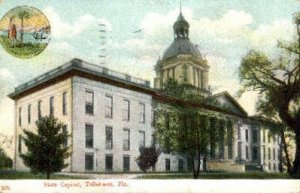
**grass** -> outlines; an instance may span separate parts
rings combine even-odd
[[[0,42],[5,50],[10,54],[16,57],[20,58],[24,58],[24,59],[33,57],[39,55],[47,46],[47,44],[46,43],[42,43],[36,44],[27,43],[22,46],[20,46],[20,42],[18,39],[15,47],[11,47],[11,44],[7,36],[2,36],[4,35],[0,36]]]
[[[209,173],[200,173],[199,178],[200,179],[290,179],[290,176],[286,173],[270,173],[256,172],[236,173],[215,173],[211,172]],[[154,174],[148,174],[141,176],[138,177],[138,179],[193,179],[193,177],[192,173],[180,173],[174,174],[176,173],[170,174],[166,173],[162,175]]]
[[[287,173],[270,173],[256,172],[236,173],[214,172],[207,172],[205,173],[200,173],[199,179],[291,179]],[[129,172],[131,173],[118,172],[110,173],[94,172],[90,174],[143,174],[139,176],[138,175],[137,179],[162,179],[160,180],[167,179],[193,179],[192,173],[166,173],[162,172],[156,173],[150,172],[152,173]],[[3,179],[46,179],[46,175],[38,174],[33,174],[29,172],[25,172],[4,170],[0,172],[0,180]],[[81,176],[74,176],[53,174],[49,177],[52,179],[85,179]]]
[[[14,179],[47,179],[45,174],[33,174],[29,172],[25,172],[4,170],[2,171],[0,171],[0,179],[9,179],[7,180]],[[81,178],[76,176],[72,176],[62,175],[52,174],[51,176],[50,174],[50,179],[82,179],[82,176]]]

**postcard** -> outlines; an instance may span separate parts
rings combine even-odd
[[[300,192],[300,162],[300,51],[300,2],[295,0],[247,0],[243,1],[231,0],[124,0],[110,1],[106,0],[42,1],[0,0],[0,192],[6,193],[25,192],[196,192]]]

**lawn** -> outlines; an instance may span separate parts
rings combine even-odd
[[[47,44],[46,43],[32,44],[27,43],[22,46],[20,46],[20,42],[18,39],[15,47],[11,47],[11,44],[7,36],[2,36],[4,35],[0,36],[0,42],[4,49],[10,54],[16,57],[21,58],[30,58],[36,56],[42,52],[47,46]]]
[[[287,173],[270,173],[256,172],[236,173],[214,172],[208,172],[206,173],[200,173],[199,179],[291,179]],[[140,175],[135,179],[189,179],[193,179],[192,173],[143,173],[137,172],[135,173]],[[29,172],[9,171],[0,171],[0,179],[46,179],[46,175],[37,174],[33,174]],[[53,174],[49,177],[52,179],[83,179],[83,176],[73,176]],[[110,175],[114,174],[118,175],[119,174],[125,174],[124,172],[110,173],[95,172],[90,174],[106,174]],[[134,172],[127,174],[134,174]]]
[[[10,171],[0,171],[0,179],[46,179],[46,175],[38,174],[33,174],[29,172]],[[78,177],[74,176],[60,175],[54,174],[49,177],[52,179],[81,179]]]
[[[256,172],[236,173],[216,173],[210,172],[208,173],[200,173],[199,178],[200,179],[290,179],[289,175],[286,173],[270,173]],[[166,173],[164,174],[146,174],[138,177],[138,179],[193,179],[193,177],[192,173]]]

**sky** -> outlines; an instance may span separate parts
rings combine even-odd
[[[145,79],[150,80],[152,84],[155,76],[154,67],[158,58],[162,57],[164,50],[173,42],[173,25],[179,13],[180,0],[75,0],[69,1],[53,0],[49,1],[35,0],[26,0],[26,2],[19,0],[0,0],[0,19],[9,9],[23,5],[32,6],[42,11],[48,19],[51,26],[51,39],[48,46],[42,54],[30,59],[19,59],[9,55],[0,45],[0,132],[9,135],[13,135],[14,121],[14,102],[6,96],[13,91],[15,87],[47,71],[63,64],[76,57],[91,63],[100,64],[101,60],[99,56],[101,45],[100,32],[101,28],[99,24],[106,24],[106,52],[105,67]],[[292,14],[300,10],[300,1],[292,0],[192,0],[182,0],[182,13],[190,25],[190,40],[199,47],[201,53],[208,61],[210,66],[209,83],[214,93],[226,90],[235,97],[240,87],[240,83],[238,75],[238,69],[241,59],[251,49],[261,50],[272,56],[278,55],[277,40],[291,40],[294,35],[294,27],[292,19]],[[255,102],[257,98],[257,93],[250,92],[243,94],[240,98],[236,98],[249,114],[255,114]]]

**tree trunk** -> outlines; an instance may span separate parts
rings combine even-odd
[[[193,161],[193,173],[194,179],[197,179],[199,177],[200,169],[201,159],[200,161],[200,156],[196,156],[196,159],[194,156]]]
[[[25,19],[21,18],[21,23],[20,36],[21,46],[23,46],[23,39],[24,29],[23,31],[24,25],[24,20]]]
[[[206,173],[207,169],[207,159],[206,154],[203,159],[203,171],[205,171]]]
[[[47,179],[50,179],[50,173],[51,172],[47,171]]]
[[[287,164],[287,170],[290,175],[291,173],[291,168],[292,170],[291,162],[289,156],[286,142],[284,134],[284,129],[282,126],[281,131],[281,138],[283,146],[284,151]]]
[[[299,125],[297,129],[296,127],[295,135],[296,134],[295,138],[296,144],[296,148],[295,157],[292,170],[292,177],[299,179],[300,179],[300,127]]]

